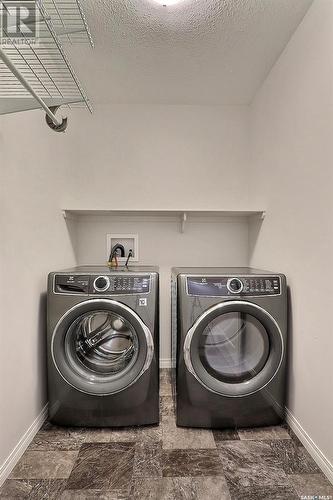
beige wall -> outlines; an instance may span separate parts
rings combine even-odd
[[[68,206],[90,206],[94,208],[156,209],[167,208],[204,208],[237,207],[241,204],[247,205],[247,189],[246,180],[249,150],[248,145],[248,106],[102,106],[98,105],[92,117],[79,113],[74,114],[62,145],[66,149],[72,176],[72,184],[66,195]]]
[[[64,154],[61,149],[61,137],[51,136],[41,122],[42,115],[34,112],[30,113],[1,117],[0,128],[1,215],[1,229],[1,332],[0,366],[1,374],[0,397],[1,401],[0,450],[0,467],[40,412],[47,400],[46,391],[45,346],[45,296],[47,271],[54,267],[61,267],[74,263],[74,256],[69,237],[60,212],[62,190],[66,184],[66,170],[63,163]]]
[[[254,225],[251,232],[250,245],[251,252],[250,259],[251,265],[281,271],[287,275],[291,293],[291,348],[289,382],[289,409],[326,457],[333,462],[333,434],[332,430],[333,398],[332,370],[333,332],[331,316],[333,301],[333,233],[332,229],[333,211],[333,168],[333,2],[329,0],[316,0],[260,90],[252,106],[252,120],[253,162],[250,191],[256,202],[264,205],[267,210],[267,216],[260,230]]]

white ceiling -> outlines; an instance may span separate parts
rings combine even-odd
[[[114,103],[220,104],[240,104],[249,103],[310,6],[313,0],[181,0],[176,5],[164,7],[155,0],[81,0],[95,41],[95,50],[83,46],[71,48],[72,61],[92,101]]]

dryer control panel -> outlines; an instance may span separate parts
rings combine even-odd
[[[193,296],[219,297],[232,296],[266,296],[279,295],[281,292],[281,284],[279,276],[263,276],[252,275],[250,276],[195,276],[187,277],[187,294]]]

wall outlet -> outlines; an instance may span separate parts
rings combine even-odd
[[[125,257],[119,257],[117,258],[119,262],[126,262],[128,256],[129,250],[132,250],[132,256],[129,261],[139,262],[139,247],[138,234],[106,234],[106,260],[108,261],[110,254],[111,250],[116,244],[120,244],[124,246],[125,252]]]

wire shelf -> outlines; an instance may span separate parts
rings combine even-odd
[[[89,42],[93,48],[93,41],[81,4],[79,0],[43,0],[43,5],[48,15],[51,19],[54,28],[58,37],[64,42],[66,41],[70,43],[84,43]]]
[[[14,36],[3,22],[1,36],[1,48],[37,94],[52,103],[52,100],[64,103],[82,103],[92,112],[91,106],[83,88],[72,67],[61,45],[64,40],[73,43],[77,41],[87,40],[92,44],[91,36],[78,0],[43,0],[37,0],[34,21],[36,32],[34,38],[28,38],[24,25],[17,27]],[[7,111],[1,111],[1,101],[7,99],[22,98],[22,103],[31,97],[29,93],[8,68],[0,58],[0,112],[8,112],[8,103],[5,107]],[[10,0],[0,0],[0,12],[1,18],[14,3]],[[32,109],[30,107],[21,109]],[[36,103],[36,108],[40,107]]]

